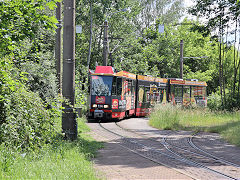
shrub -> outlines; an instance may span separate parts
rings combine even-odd
[[[38,94],[31,91],[18,79],[24,79],[24,75],[16,73],[19,70],[16,68],[5,58],[0,60],[0,115],[0,144],[4,143],[6,146],[11,147],[17,149],[34,149],[42,146],[45,142],[50,142],[55,133],[54,124],[54,118],[57,118],[59,116],[59,112],[54,104],[51,108],[47,108],[45,104]]]
[[[217,93],[212,93],[212,94],[208,96],[208,104],[207,104],[209,109],[213,110],[217,110],[221,109],[222,104],[221,103],[221,96]]]

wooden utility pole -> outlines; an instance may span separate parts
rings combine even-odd
[[[104,25],[104,33],[103,48],[103,66],[107,66],[108,62],[108,22],[109,21],[105,20]]]
[[[182,39],[180,42],[180,78],[183,79],[183,44],[184,44]]]
[[[61,33],[62,26],[61,13],[61,2],[57,2],[56,15],[56,17],[58,21],[56,33],[56,37],[55,50],[56,68],[57,72],[58,88],[58,93],[60,94],[62,93],[61,88],[62,90],[62,75],[61,77],[62,71],[62,63],[61,59],[62,57],[61,52],[62,54],[62,49],[61,40],[62,42]]]
[[[68,101],[63,103],[63,108],[64,108],[62,116],[62,128],[66,138],[69,139],[73,140],[77,138],[77,124],[75,114],[73,110],[74,106],[75,98],[75,0],[64,0],[64,18],[63,39],[63,90],[62,88],[63,97]]]

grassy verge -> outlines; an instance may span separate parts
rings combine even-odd
[[[159,105],[155,107],[155,111],[151,114],[149,123],[150,125],[159,129],[184,130],[200,131],[211,132],[219,133],[224,139],[233,144],[240,146],[240,141],[239,137],[240,131],[240,112],[234,112],[231,113],[227,112],[211,112],[207,109],[184,109],[180,107],[176,106],[167,105],[163,106]]]
[[[39,151],[31,152],[24,154],[19,153],[7,150],[6,147],[0,147],[0,179],[72,179],[83,179],[90,180],[98,179],[96,175],[92,166],[91,159],[95,154],[97,149],[101,148],[102,144],[93,140],[86,134],[89,130],[85,123],[84,124],[84,119],[78,119],[79,136],[77,140],[73,142],[67,141],[62,140],[62,137],[57,137],[55,143],[47,145]]]

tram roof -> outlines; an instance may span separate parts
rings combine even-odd
[[[95,72],[91,74],[94,75],[98,75],[111,76],[115,76],[124,77],[132,79],[137,79],[145,81],[149,81],[163,83],[167,83],[168,81],[169,80],[165,78],[151,77],[153,76],[138,75],[124,71],[121,71],[116,73],[114,72],[114,68],[111,66],[97,66]],[[198,81],[194,81],[179,79],[168,79],[170,80],[169,82],[170,84],[183,85],[200,86],[207,86],[207,84],[206,82]]]
[[[169,81],[165,78],[160,78],[156,77],[158,78],[150,76],[138,75],[138,79],[140,80],[147,81],[158,82],[162,83],[166,83]]]
[[[170,84],[183,85],[199,86],[207,86],[207,83],[206,82],[198,81],[193,81],[178,79],[170,79]]]
[[[92,74],[106,74],[113,75],[114,73],[114,68],[111,66],[96,66],[96,69],[94,73]]]
[[[124,71],[119,71],[121,72],[117,72],[115,75],[115,76],[119,76],[128,78],[132,79],[136,79],[136,74],[131,73]]]
[[[110,66],[97,66],[95,72],[91,74],[93,75],[97,75],[110,76],[117,76],[124,77],[132,79],[136,79],[136,74],[130,73],[125,71],[121,71],[116,73],[114,72],[114,68]]]

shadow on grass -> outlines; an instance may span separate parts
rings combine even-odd
[[[72,141],[70,140],[66,140],[62,134],[58,134],[55,139],[53,143],[51,145],[51,150],[55,152],[60,152],[62,155],[69,150],[75,149],[76,150],[80,153],[83,153],[86,157],[86,158],[90,160],[92,158],[96,156],[96,151],[104,147],[102,142],[98,142],[93,139],[88,135],[84,133],[79,133],[79,134],[76,140]]]

